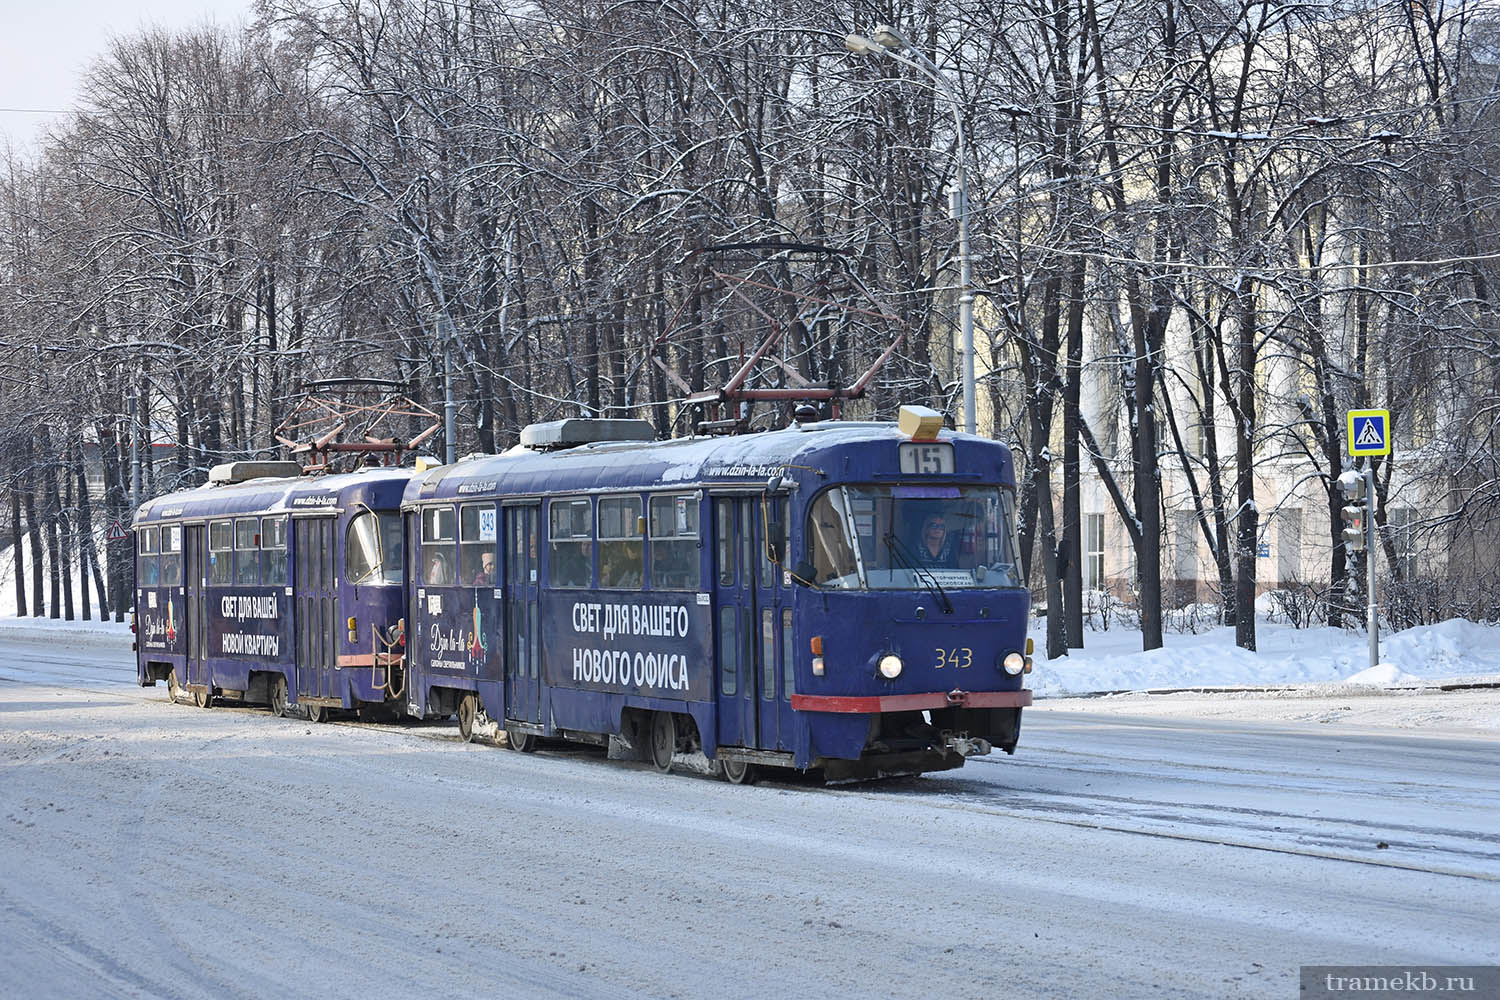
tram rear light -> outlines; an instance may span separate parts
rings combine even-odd
[[[816,676],[824,676],[824,660],[822,656],[815,656],[812,660],[812,673]]]
[[[1027,656],[1024,663],[1023,672],[1025,674],[1030,674],[1033,669],[1033,662],[1032,657]]]
[[[810,644],[811,651],[815,656],[819,656],[823,655],[823,639],[821,635],[811,637]]]

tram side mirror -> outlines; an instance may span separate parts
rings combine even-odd
[[[809,586],[815,577],[816,570],[813,564],[804,560],[797,563],[794,570],[794,581],[803,586]]]

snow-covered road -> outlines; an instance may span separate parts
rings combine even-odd
[[[352,996],[693,997],[1294,996],[1299,964],[1500,962],[1500,739],[1485,735],[1433,738],[1406,731],[1040,710],[1028,713],[1017,757],[977,760],[958,773],[832,790],[778,783],[743,788],[564,750],[528,756],[458,741],[449,726],[312,725],[238,707],[206,711],[165,703],[163,688],[139,689],[119,637],[0,640],[0,995],[188,997]]]

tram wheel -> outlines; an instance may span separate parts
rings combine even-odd
[[[465,742],[472,742],[475,735],[474,727],[478,710],[478,699],[472,692],[463,696],[458,704],[457,718],[460,737]]]
[[[214,702],[211,685],[206,685],[200,690],[193,691],[193,702],[197,707],[206,709],[212,707]]]
[[[533,753],[536,749],[536,736],[531,733],[523,733],[513,729],[506,729],[507,745],[513,750],[523,753]]]
[[[721,762],[722,766],[721,772],[726,781],[734,785],[753,784],[757,776],[757,770],[754,764],[743,760],[724,758]]]
[[[177,672],[173,668],[166,679],[169,699],[173,703],[177,702],[182,686],[179,680]]]
[[[327,720],[327,713],[324,707],[319,705],[307,705],[306,709],[308,720],[313,723],[321,723]]]
[[[652,761],[657,769],[664,773],[670,772],[672,765],[672,759],[676,744],[676,725],[674,716],[668,712],[656,712],[653,717],[650,746]]]
[[[284,718],[288,714],[287,687],[285,679],[282,675],[277,675],[270,682],[269,708],[273,715],[280,718]]]

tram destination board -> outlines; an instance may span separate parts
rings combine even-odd
[[[902,473],[914,475],[935,474],[952,474],[955,470],[953,447],[949,442],[907,442],[899,445],[900,469]]]

